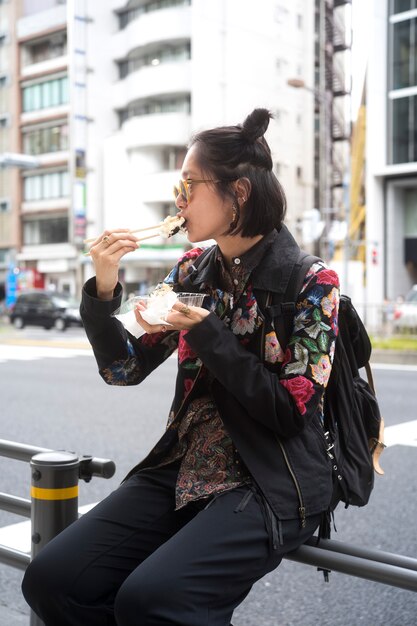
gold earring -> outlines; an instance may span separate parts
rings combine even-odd
[[[230,231],[233,231],[237,226],[240,217],[240,213],[238,203],[235,201],[232,206],[232,220],[229,225]]]

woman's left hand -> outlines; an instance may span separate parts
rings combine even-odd
[[[164,332],[170,330],[189,330],[202,321],[210,312],[206,309],[199,307],[191,306],[187,306],[180,302],[175,302],[171,309],[166,316],[165,319],[167,323],[166,325],[160,324],[151,325],[146,322],[140,314],[141,310],[145,310],[144,305],[139,305],[135,310],[135,316],[140,326],[149,334],[153,334],[159,332]]]

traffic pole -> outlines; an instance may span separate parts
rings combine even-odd
[[[31,518],[32,546],[31,553],[33,559],[47,543],[78,518],[78,487],[80,460],[76,454],[62,451],[38,453],[30,461],[32,479],[31,484]],[[30,626],[43,626],[43,622],[32,612],[31,615]]]

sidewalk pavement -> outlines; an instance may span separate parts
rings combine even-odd
[[[372,350],[371,363],[371,367],[373,363],[395,364],[406,365],[417,365],[417,351],[401,351],[389,350],[376,349]]]

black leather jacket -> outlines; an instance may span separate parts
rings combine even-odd
[[[332,472],[320,421],[319,408],[309,414],[308,421],[300,414],[286,389],[279,382],[279,378],[263,361],[263,337],[248,351],[218,316],[211,312],[204,320],[185,335],[185,340],[215,377],[212,391],[222,420],[246,466],[277,517],[282,520],[299,518],[301,523],[309,516],[323,512],[328,508],[332,491]],[[82,317],[102,374],[109,363],[126,358],[126,331],[108,314],[120,304],[120,287],[113,301],[99,303],[94,297],[94,278],[85,286],[81,308]],[[266,301],[265,294],[276,292],[282,288],[280,277],[291,272],[293,264],[299,253],[299,247],[284,226],[251,276],[251,283],[259,304]],[[158,465],[176,440],[177,425],[187,406],[183,394],[183,378],[190,373],[182,371],[180,364],[172,412],[175,418],[159,441],[144,460],[131,470],[130,475],[142,468]],[[124,384],[140,383],[167,355],[168,343],[163,351],[161,345],[145,346],[131,337],[138,360],[145,364],[134,380]],[[199,267],[190,273],[181,286],[180,291],[203,291],[214,275],[214,255],[209,253]],[[176,348],[173,333],[165,333],[171,336],[172,350]]]

